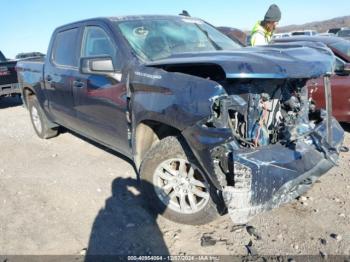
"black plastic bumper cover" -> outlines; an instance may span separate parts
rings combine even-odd
[[[230,156],[231,165],[242,165],[250,171],[241,176],[239,185],[229,186],[225,187],[223,191],[224,200],[232,220],[236,223],[245,223],[256,214],[273,208],[290,201],[307,191],[318,178],[334,166],[334,161],[338,158],[339,150],[343,142],[344,136],[344,131],[336,120],[332,120],[333,138],[331,148],[323,145],[326,131],[325,122],[316,127],[314,132],[318,138],[304,138],[299,140],[294,147],[288,147],[277,144],[253,150],[241,150],[232,152]],[[322,149],[318,148],[322,145]]]

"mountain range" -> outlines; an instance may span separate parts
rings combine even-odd
[[[276,33],[280,33],[287,32],[303,30],[315,30],[320,33],[326,32],[327,30],[331,28],[350,27],[350,14],[349,16],[337,17],[335,18],[322,21],[311,22],[299,25],[291,25],[280,27],[277,28]]]

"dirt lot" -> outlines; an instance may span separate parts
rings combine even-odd
[[[285,254],[290,255],[305,254],[326,255],[337,254],[350,255],[350,153],[343,153],[338,166],[322,177],[304,197],[282,207],[255,217],[247,227],[234,227],[227,215],[207,225],[194,227],[169,222],[160,216],[150,216],[135,179],[136,175],[131,163],[120,155],[109,151],[68,132],[50,140],[40,140],[34,133],[27,112],[16,99],[0,99],[0,254],[84,254],[85,252],[103,254],[208,254],[213,255],[238,254],[245,255],[249,252],[265,255],[274,254]],[[347,129],[346,145],[350,144],[350,126],[343,126]]]

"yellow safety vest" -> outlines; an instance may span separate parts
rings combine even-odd
[[[251,34],[251,46],[260,45],[266,44],[265,45],[269,44],[270,41],[272,36],[272,33],[267,31],[264,27],[261,26],[261,21],[258,21],[253,28]],[[258,44],[257,40],[259,37],[260,36],[264,39],[264,43],[260,42]]]

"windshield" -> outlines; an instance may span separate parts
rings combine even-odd
[[[144,59],[153,61],[166,58],[174,54],[189,52],[197,52],[223,50],[231,50],[240,48],[240,46],[232,40],[211,26],[200,20],[189,18],[180,18],[176,19],[150,19],[115,22],[126,39],[137,54]]]
[[[350,41],[345,40],[343,41],[336,42],[328,45],[330,45],[330,46],[337,50],[344,55],[345,55],[350,58]]]
[[[337,35],[337,36],[342,37],[350,37],[350,30],[342,30],[338,32]]]

